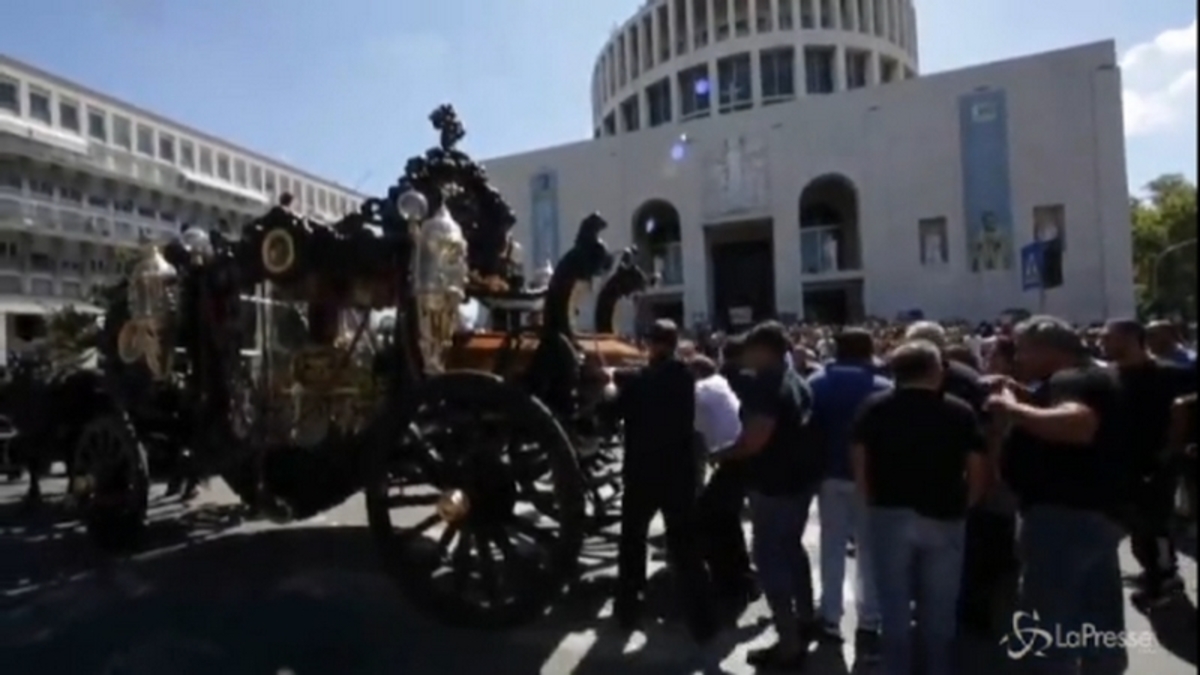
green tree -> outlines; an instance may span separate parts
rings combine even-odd
[[[1195,248],[1197,232],[1197,186],[1180,174],[1165,174],[1148,183],[1145,197],[1132,199],[1132,233],[1133,261],[1139,309],[1143,314],[1178,314],[1190,320],[1195,320],[1197,299],[1197,252]]]

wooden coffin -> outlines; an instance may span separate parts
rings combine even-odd
[[[498,364],[498,358],[505,343],[511,339],[514,352],[510,374],[520,373],[526,368],[538,344],[539,337],[532,333],[512,334],[493,331],[476,331],[460,335],[447,350],[444,361],[449,369],[469,369],[495,371]],[[647,356],[637,346],[615,335],[584,334],[577,337],[576,341],[588,360],[602,367],[627,368],[644,364]]]

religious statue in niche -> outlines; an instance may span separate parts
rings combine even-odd
[[[707,217],[714,219],[762,210],[768,206],[767,165],[767,152],[765,144],[760,140],[740,135],[723,140],[708,163],[705,189]]]
[[[947,224],[945,218],[934,218],[920,221],[919,227],[921,265],[928,267],[940,267],[948,264]]]
[[[822,257],[821,272],[827,272],[836,271],[840,268],[839,263],[839,243],[837,237],[832,234],[828,234],[823,238],[822,247]]]

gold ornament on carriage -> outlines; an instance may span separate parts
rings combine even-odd
[[[269,231],[263,239],[260,249],[261,262],[265,270],[271,274],[283,274],[290,270],[296,262],[296,243],[292,234],[287,230],[280,228],[276,228]]]
[[[165,260],[157,246],[151,244],[144,247],[130,275],[128,282],[127,301],[130,317],[122,327],[117,337],[117,356],[128,365],[142,361],[157,380],[165,377],[170,371],[171,350],[162,342],[163,332],[169,320],[178,279],[176,269]]]

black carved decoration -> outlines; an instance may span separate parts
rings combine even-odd
[[[410,158],[397,185],[390,190],[389,199],[393,201],[406,190],[414,189],[422,193],[428,201],[431,211],[435,211],[444,204],[462,228],[469,245],[469,264],[472,272],[483,278],[494,276],[506,278],[512,274],[513,267],[508,259],[509,233],[516,221],[513,210],[495,188],[490,184],[484,167],[457,147],[466,133],[454,107],[442,104],[428,118],[439,133],[439,144],[422,155]]]

